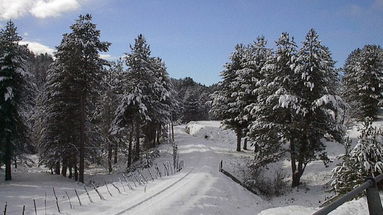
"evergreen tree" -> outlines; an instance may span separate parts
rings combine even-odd
[[[344,92],[344,96],[346,100],[351,106],[353,115],[359,119],[362,119],[366,117],[376,118],[379,107],[382,105],[383,97],[383,49],[375,45],[366,45],[361,49],[357,49],[352,52],[347,59],[344,68],[345,75],[343,81],[345,87]]]
[[[246,46],[240,44],[235,47],[235,51],[233,53],[230,58],[230,62],[225,65],[225,70],[221,74],[223,80],[219,84],[219,89],[212,94],[212,107],[211,112],[218,118],[223,120],[223,125],[227,128],[232,130],[236,133],[237,139],[237,146],[236,150],[241,152],[241,140],[244,127],[247,125],[241,122],[240,115],[243,110],[236,106],[236,100],[239,90],[239,85],[233,84],[238,77],[238,71],[244,69],[243,63],[246,50]]]
[[[135,161],[140,158],[141,145],[140,143],[141,131],[144,135],[145,139],[145,147],[150,147],[154,146],[156,141],[159,141],[161,129],[165,123],[169,123],[170,118],[173,106],[172,105],[171,84],[167,74],[165,65],[160,58],[154,58],[150,56],[151,53],[150,48],[142,34],[135,39],[135,45],[131,47],[131,53],[125,55],[125,61],[127,67],[127,71],[123,73],[122,82],[121,101],[116,111],[114,122],[114,134],[122,130],[130,129],[131,138],[135,137],[135,151],[134,155],[128,155]]]
[[[317,34],[312,28],[308,33],[301,49],[296,53],[296,45],[285,32],[277,43],[277,52],[264,66],[265,80],[258,83],[262,86],[259,90],[260,95],[260,105],[253,108],[252,112],[259,118],[252,124],[250,129],[254,139],[260,144],[261,159],[265,162],[273,162],[286,152],[290,154],[292,173],[292,187],[298,186],[307,164],[318,159],[328,162],[324,144],[320,140],[324,138],[341,141],[343,134],[343,128],[340,123],[344,105],[340,97],[336,95],[335,86],[337,75],[333,67],[334,63],[327,47],[323,46],[318,39]]]
[[[0,158],[5,164],[5,180],[11,180],[11,163],[13,158],[18,151],[23,150],[24,143],[27,141],[27,129],[24,123],[22,112],[22,108],[23,102],[22,97],[26,90],[26,82],[29,74],[25,67],[25,60],[26,47],[18,44],[22,38],[18,35],[16,26],[10,20],[0,32]]]
[[[92,114],[95,109],[94,105],[98,97],[99,85],[102,77],[103,67],[107,62],[99,57],[99,53],[107,51],[111,43],[99,41],[100,31],[96,29],[96,25],[92,21],[92,16],[88,14],[84,16],[81,15],[71,27],[72,33],[64,34],[61,44],[57,47],[57,51],[55,55],[56,60],[51,66],[52,74],[48,83],[47,90],[48,96],[46,97],[48,103],[47,116],[47,120],[51,120],[45,124],[53,129],[52,135],[49,135],[48,128],[45,137],[43,151],[52,150],[61,156],[63,167],[62,172],[65,172],[68,165],[68,157],[73,158],[70,165],[75,168],[75,175],[78,163],[78,180],[84,183],[85,146],[89,146],[95,136],[94,134],[95,130],[94,126],[91,122]],[[50,144],[56,144],[59,149],[49,149]],[[78,161],[76,156],[72,156],[75,152],[75,148],[78,152]],[[56,132],[62,128],[62,135]],[[74,153],[63,152],[64,149]],[[57,169],[61,169],[58,164]],[[67,133],[64,137],[63,133]]]
[[[320,141],[324,138],[341,142],[344,134],[344,129],[341,123],[345,106],[342,99],[336,93],[335,85],[338,76],[334,67],[334,62],[327,47],[323,46],[318,38],[318,34],[312,29],[307,34],[303,46],[298,53],[297,64],[295,70],[295,74],[300,78],[296,86],[301,89],[297,92],[299,105],[297,110],[299,114],[297,119],[300,133],[299,138],[290,143],[290,152],[291,156],[293,180],[292,185],[295,186],[299,185],[300,179],[308,163],[314,160],[320,159],[326,163],[328,159],[325,149],[325,145]]]
[[[332,181],[331,185],[334,191],[340,194],[344,194],[352,190],[356,187],[365,182],[366,178],[371,177],[375,177],[378,175],[383,173],[383,135],[382,130],[377,128],[372,125],[372,118],[366,118],[364,122],[363,126],[360,130],[361,134],[358,138],[358,143],[351,151],[349,142],[346,146],[346,153],[341,157],[342,161],[339,165],[332,170]]]
[[[299,133],[292,123],[296,113],[297,103],[297,98],[296,91],[299,89],[296,83],[297,79],[294,71],[297,55],[297,45],[287,32],[282,34],[277,42],[276,40],[276,50],[274,54],[269,56],[262,69],[261,73],[265,78],[259,79],[256,85],[258,86],[255,91],[258,96],[258,102],[252,104],[247,107],[249,113],[253,115],[254,120],[249,126],[249,135],[254,142],[255,146],[255,160],[258,166],[262,166],[268,163],[277,161],[286,151],[286,147],[281,147],[285,144],[289,144],[298,133]]]
[[[231,83],[238,91],[237,96],[233,99],[235,99],[235,106],[240,110],[240,114],[237,116],[236,120],[240,122],[241,125],[243,125],[243,129],[242,133],[245,138],[244,145],[244,149],[247,149],[247,138],[248,128],[250,123],[254,121],[254,115],[250,113],[251,109],[258,104],[258,99],[257,88],[260,86],[256,83],[265,78],[261,71],[272,51],[266,47],[267,42],[263,36],[257,38],[257,41],[252,44],[247,46],[244,54],[244,58],[242,63],[243,69],[237,71],[237,78]]]

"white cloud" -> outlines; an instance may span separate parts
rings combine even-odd
[[[113,60],[117,59],[117,58],[109,54],[99,54],[100,58],[104,59],[105,60]]]
[[[36,54],[45,54],[45,53],[49,54],[53,56],[53,52],[56,50],[47,46],[37,42],[27,41],[20,41],[19,44],[22,45],[28,45],[29,50]]]
[[[0,0],[0,19],[4,20],[11,19],[15,19],[25,15],[30,14],[38,18],[56,17],[61,15],[66,12],[72,11],[80,8],[82,1],[88,1],[86,0]]]
[[[0,0],[0,19],[6,20],[8,19],[17,18],[24,15],[28,13],[29,9],[33,6],[34,1],[32,0]]]
[[[79,1],[77,0],[38,0],[31,9],[30,11],[32,15],[39,18],[54,17],[59,16],[63,13],[70,11],[77,10],[80,6]]]

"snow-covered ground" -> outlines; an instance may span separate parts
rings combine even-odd
[[[218,171],[219,162],[223,159],[228,169],[235,167],[229,164],[251,158],[252,154],[251,149],[244,152],[235,152],[235,136],[231,131],[221,129],[218,121],[190,122],[185,130],[185,125],[175,127],[175,137],[179,150],[179,156],[185,165],[181,172],[172,175],[151,180],[147,170],[142,170],[149,183],[140,185],[132,178],[128,178],[128,183],[119,181],[123,176],[118,172],[112,175],[94,173],[87,176],[87,180],[93,180],[99,183],[104,180],[115,185],[120,189],[121,193],[109,183],[108,187],[113,196],[110,196],[106,186],[100,186],[98,190],[106,200],[101,200],[91,186],[87,186],[93,203],[90,202],[83,186],[63,177],[41,172],[41,168],[36,167],[22,170],[14,175],[14,181],[0,183],[0,210],[8,202],[7,214],[21,214],[22,206],[26,204],[26,214],[33,214],[33,198],[37,201],[38,214],[45,214],[44,203],[45,193],[47,193],[47,214],[58,214],[51,187],[55,187],[59,200],[60,208],[63,214],[222,214],[260,214],[264,215],[275,214],[310,214],[317,210],[319,205],[333,194],[326,192],[328,188],[324,185],[330,180],[330,172],[337,162],[337,156],[344,152],[343,146],[327,142],[330,158],[335,161],[327,168],[320,162],[314,162],[308,166],[302,179],[304,185],[299,188],[287,190],[285,195],[268,199],[251,193]],[[368,214],[366,200],[362,198],[345,204],[331,214]],[[154,161],[161,167],[163,161],[171,159],[171,145],[163,144],[160,148],[162,156]],[[283,161],[275,164],[275,168],[280,167],[289,178],[289,162]],[[74,193],[74,189],[78,190],[82,204],[81,208]],[[67,192],[74,207],[71,209],[65,192]],[[352,137],[357,137],[356,128],[349,132]],[[152,174],[156,171],[151,168]]]

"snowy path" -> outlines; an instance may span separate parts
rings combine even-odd
[[[218,143],[189,135],[185,133],[181,127],[175,127],[176,139],[179,149],[180,159],[185,160],[185,167],[181,173],[165,179],[148,184],[144,192],[137,190],[132,193],[97,203],[97,207],[91,207],[82,208],[75,214],[163,214],[256,214],[269,206],[267,202],[249,192],[220,173],[218,171],[218,164],[221,159],[228,156],[232,153],[229,149],[220,148]]]

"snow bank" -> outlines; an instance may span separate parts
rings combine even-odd
[[[293,205],[291,206],[283,207],[273,208],[265,210],[258,214],[259,215],[292,215],[290,214],[299,215],[305,215],[314,213],[315,211],[314,209],[305,207],[303,206]]]
[[[227,129],[223,129],[221,126],[221,121],[191,121],[186,125],[185,129],[186,133],[196,137],[199,137],[219,143],[228,144],[233,144],[235,141],[235,133],[231,130]]]

